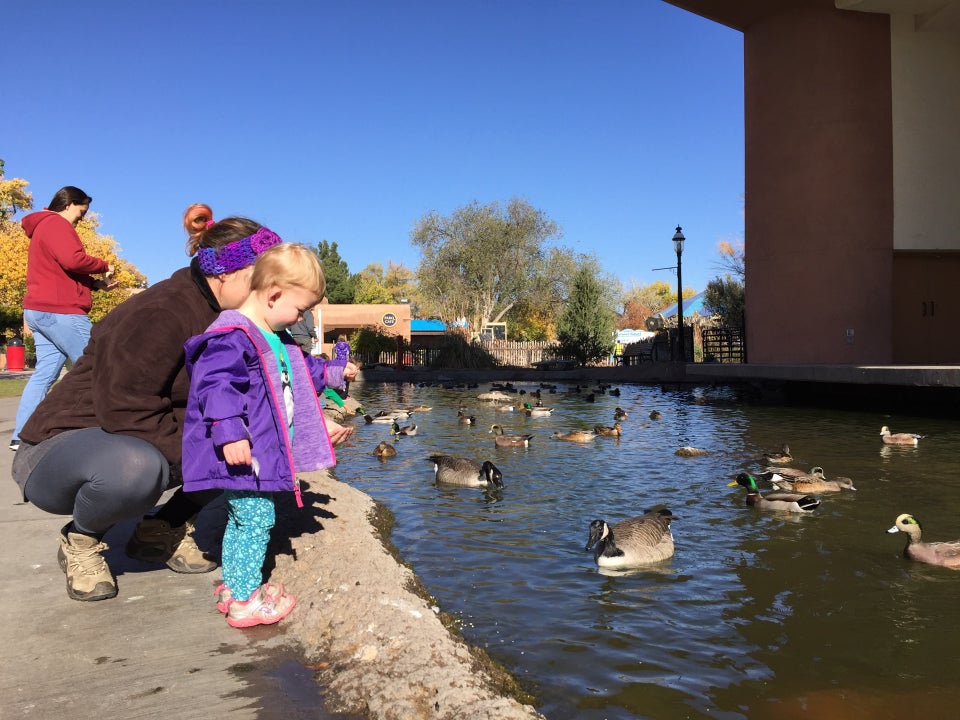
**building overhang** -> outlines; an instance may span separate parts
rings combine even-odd
[[[714,0],[664,0],[670,4],[731,28],[742,31],[767,18],[795,8],[832,7],[841,10],[888,14],[905,14],[913,16],[916,31],[927,31],[960,32],[960,0],[779,0],[775,2],[768,0],[725,0],[721,2]]]

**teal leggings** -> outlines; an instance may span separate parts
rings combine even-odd
[[[275,523],[275,510],[273,493],[254,491],[234,491],[228,490],[223,492],[227,503],[228,517],[222,545],[222,573],[224,585],[230,589],[235,600],[246,601],[263,583],[263,569],[270,532]]]

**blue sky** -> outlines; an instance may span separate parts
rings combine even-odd
[[[48,0],[11,3],[3,10],[7,82],[0,125],[0,157],[6,161],[6,176],[27,179],[39,210],[63,184],[77,185],[91,195],[104,232],[118,240],[122,253],[155,283],[187,263],[180,216],[190,202],[208,202],[219,217],[237,213],[261,221],[289,240],[315,246],[321,239],[336,243],[354,273],[372,262],[417,265],[420,256],[408,239],[414,222],[432,209],[446,215],[459,206],[523,197],[562,226],[562,245],[591,254],[627,285],[676,280],[672,273],[652,269],[676,264],[670,239],[678,222],[688,239],[683,257],[683,285],[700,290],[718,273],[717,241],[740,238],[743,230],[743,83],[741,34],[656,0],[368,0],[299,2],[94,0],[80,5]]]

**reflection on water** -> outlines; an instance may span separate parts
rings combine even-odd
[[[490,385],[471,390],[360,384],[351,388],[370,411],[422,404],[434,409],[414,414],[418,435],[391,440],[388,425],[358,425],[353,440],[340,451],[336,475],[389,506],[396,516],[393,542],[445,608],[459,617],[467,640],[488,650],[539,696],[538,709],[550,718],[858,718],[894,718],[914,703],[932,717],[950,717],[960,694],[953,660],[960,636],[951,614],[960,599],[960,572],[909,563],[901,555],[907,538],[885,533],[899,513],[910,512],[923,524],[925,540],[959,539],[958,422],[810,409],[746,406],[728,389],[621,385],[621,397],[597,394],[593,403],[563,384],[542,399],[555,410],[549,418],[502,411],[475,398]],[[827,474],[851,477],[859,491],[828,494],[814,513],[802,516],[763,513],[745,507],[743,488],[725,486],[742,469],[757,471],[760,454],[788,442],[798,468],[822,466]],[[625,573],[600,572],[584,547],[591,519],[615,522],[661,504],[674,512],[675,557],[654,567]],[[504,489],[436,487],[429,455],[438,452],[491,461],[503,472]],[[627,411],[622,438],[600,437],[586,444],[556,441],[551,433],[611,424],[617,405]],[[918,447],[883,446],[878,431],[886,423],[927,435]],[[509,433],[533,433],[530,448],[497,448],[487,430],[497,422]],[[371,454],[380,440],[394,442],[399,454],[383,460]],[[673,451],[686,444],[710,451],[709,456],[677,457]],[[477,419],[476,426],[457,423],[459,400]]]

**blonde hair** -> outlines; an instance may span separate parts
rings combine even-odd
[[[274,286],[283,288],[296,287],[315,293],[319,301],[325,293],[325,279],[319,258],[315,252],[303,245],[294,243],[283,243],[270,248],[260,255],[255,262],[250,284],[253,291],[262,290]]]

